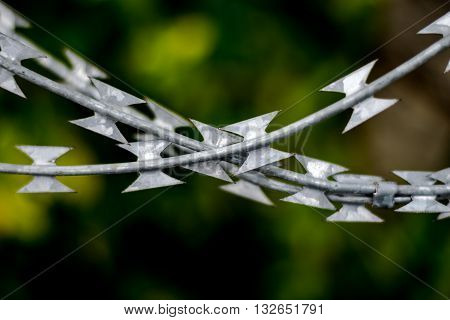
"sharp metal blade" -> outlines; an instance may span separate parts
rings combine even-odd
[[[418,34],[439,34],[445,37],[449,35],[450,35],[450,12],[447,12],[446,14],[435,21],[428,26],[418,32]],[[444,73],[446,73],[450,71],[450,60],[447,65]]]
[[[54,177],[48,176],[34,176],[32,181],[25,186],[20,189],[17,193],[71,193],[76,192],[63,184]]]
[[[290,153],[284,152],[274,149],[270,147],[266,147],[258,149],[249,152],[248,156],[243,165],[242,165],[237,173],[238,175],[270,164],[276,162],[286,159],[293,155]]]
[[[55,161],[63,155],[73,149],[68,147],[35,146],[17,146],[17,148],[29,156],[33,161],[33,165],[40,165],[55,166]],[[35,175],[32,181],[18,191],[18,193],[70,193],[75,191],[69,188],[60,182],[53,176],[43,176]]]
[[[380,223],[384,220],[375,215],[367,209],[362,205],[352,204],[343,204],[342,208],[337,212],[326,219],[327,221],[332,222],[359,222],[376,223]]]
[[[145,103],[145,100],[135,97],[123,91],[113,87],[99,80],[92,78],[91,80],[94,85],[97,89],[100,95],[102,101],[104,101],[109,104],[116,106],[122,107],[126,107],[132,105]]]
[[[70,121],[69,122],[73,124],[77,125],[86,129],[102,135],[114,140],[118,141],[122,143],[127,143],[127,141],[118,128],[115,121],[107,117],[97,113],[95,113],[94,116],[82,119]]]
[[[137,156],[138,160],[143,161],[161,158],[161,154],[171,143],[163,140],[151,140],[149,141],[142,141],[119,145],[118,146],[132,153]]]
[[[366,100],[353,107],[353,112],[351,117],[348,123],[343,132],[345,133],[359,125],[375,116],[393,105],[399,100],[395,99],[386,99],[370,98]]]
[[[248,140],[265,135],[266,133],[266,129],[270,123],[275,117],[279,111],[274,112],[270,113],[246,120],[233,124],[226,126],[221,129],[243,136],[244,140]]]
[[[445,212],[447,208],[436,200],[436,196],[413,196],[411,202],[395,211],[402,212],[431,213],[438,213]],[[422,185],[429,186],[435,184],[436,180],[431,177],[433,174],[432,172],[422,171],[393,171],[394,174],[400,177],[412,185]]]
[[[329,200],[323,191],[313,189],[309,188],[303,188],[303,190],[295,194],[282,199],[281,200],[283,201],[300,204],[321,209],[333,210],[337,209],[335,207]]]
[[[239,180],[239,181],[233,184],[225,185],[219,188],[234,195],[241,197],[266,205],[272,206],[274,205],[270,199],[266,196],[260,187],[249,182],[243,180]]]
[[[371,97],[353,107],[353,113],[349,122],[343,132],[344,133],[359,125],[378,114],[390,107],[398,101],[397,99],[380,99]],[[368,77],[376,62],[376,60],[372,62],[339,80],[329,85],[320,91],[327,91],[343,93],[347,96],[355,93],[367,86],[366,82]]]
[[[146,172],[140,173],[139,177],[127,188],[122,192],[125,193],[132,192],[151,189],[170,186],[177,185],[185,183],[169,176],[160,171],[148,171]]]
[[[321,91],[336,92],[343,93],[347,95],[353,94],[366,86],[366,82],[369,75],[377,60],[371,62],[363,67],[340,79],[332,83],[321,90]]]
[[[203,123],[195,120],[191,119],[191,121],[201,134],[204,140],[204,143],[210,146],[218,147],[222,147],[233,144],[238,143],[242,141],[242,137],[225,131]]]
[[[173,131],[177,128],[182,127],[192,127],[191,123],[185,119],[181,116],[171,111],[152,100],[148,98],[145,98],[148,107],[154,115],[155,117],[153,120],[154,123],[159,126]]]
[[[450,204],[448,208],[449,212],[445,212],[440,214],[439,215],[437,218],[437,220],[442,220],[446,219],[450,217]]]
[[[15,80],[14,75],[8,71],[4,69],[0,68],[0,87],[6,90],[23,98],[27,98],[26,97],[19,87],[16,81]]]
[[[139,176],[128,188],[123,191],[124,193],[150,189],[169,186],[183,184],[183,182],[171,177],[159,170],[155,170],[153,171],[149,171],[141,172]],[[139,161],[143,161],[161,158],[160,154],[170,145],[170,142],[159,140],[152,140],[150,141],[141,141],[128,144],[118,145],[120,147],[136,155]]]
[[[442,182],[446,184],[449,184],[450,182],[450,168],[447,168],[437,172],[430,175],[431,178]]]
[[[329,177],[342,172],[348,171],[348,169],[344,167],[331,163],[301,155],[295,155],[295,158],[301,163],[303,167],[307,172],[307,174],[316,178],[326,179]]]
[[[215,178],[228,182],[233,182],[233,181],[221,166],[219,161],[206,161],[204,162],[195,163],[188,165],[182,166],[183,168],[194,171],[198,173],[206,175]]]
[[[49,165],[54,164],[57,159],[71,150],[73,149],[69,147],[64,147],[42,146],[17,146],[17,150],[18,149],[26,154],[34,161],[33,164],[40,165]]]
[[[88,82],[90,77],[91,78],[103,79],[107,78],[107,74],[97,67],[91,63],[80,57],[80,56],[69,49],[65,49],[64,52],[65,55],[69,61],[73,71],[79,78],[84,80]]]
[[[431,179],[431,175],[433,175],[433,172],[421,171],[400,171],[396,170],[398,171],[393,171],[394,174],[406,181],[410,184],[413,185],[427,185],[427,186],[435,184],[436,181],[432,178]]]
[[[45,58],[46,56],[41,53],[41,52],[37,50],[32,48],[25,44],[4,34],[0,34],[0,49],[1,47],[0,55],[12,61],[21,63],[20,62],[27,59],[40,58]]]
[[[394,211],[401,212],[426,213],[439,213],[446,212],[449,208],[435,200],[437,196],[413,196],[411,202],[404,206]]]
[[[446,36],[450,34],[450,12],[447,12],[446,14],[435,21],[423,29],[418,32],[418,34],[440,34],[445,37]]]
[[[30,23],[21,17],[16,14],[7,6],[0,2],[0,32],[7,34],[13,33],[17,27],[27,28],[30,27]]]

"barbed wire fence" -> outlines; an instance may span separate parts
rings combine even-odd
[[[383,220],[368,210],[367,206],[390,209],[398,212],[437,213],[438,220],[450,217],[450,167],[437,172],[413,171],[392,171],[409,184],[401,185],[377,176],[344,173],[349,169],[322,160],[275,149],[270,145],[281,140],[299,136],[303,130],[351,108],[353,112],[344,133],[360,125],[395,104],[399,100],[375,98],[377,93],[421,66],[450,47],[450,11],[422,30],[418,34],[439,34],[443,37],[410,59],[371,83],[366,82],[376,60],[321,89],[345,94],[344,98],[294,123],[270,132],[265,131],[279,112],[273,112],[219,128],[194,120],[187,120],[146,97],[139,98],[103,82],[108,74],[68,49],[64,52],[72,67],[68,67],[21,35],[17,29],[32,26],[23,16],[0,2],[0,87],[21,97],[26,98],[14,78],[19,77],[92,111],[95,115],[71,123],[121,143],[117,145],[138,157],[136,162],[106,164],[59,166],[55,161],[72,149],[68,147],[42,146],[19,146],[18,149],[28,155],[34,162],[30,165],[0,163],[0,173],[32,176],[33,180],[17,192],[22,193],[65,193],[74,191],[57,180],[58,176],[104,175],[136,173],[139,177],[123,192],[134,192],[184,183],[161,170],[171,168],[180,168],[229,182],[220,189],[266,205],[274,205],[262,189],[276,190],[288,195],[280,200],[336,212],[326,219],[335,222],[382,222]],[[63,81],[57,82],[21,65],[22,60],[33,59]],[[174,129],[187,126],[195,128],[202,137],[202,141],[179,134]],[[292,157],[306,170],[304,174],[287,169],[282,162]],[[128,139],[119,130],[117,122],[135,129],[140,133]],[[133,108],[137,104],[146,104],[153,115],[153,119]],[[450,71],[450,60],[444,71]],[[334,204],[342,205],[338,211]]]

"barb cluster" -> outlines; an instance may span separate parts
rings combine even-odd
[[[164,168],[179,167],[231,183],[220,187],[224,191],[268,205],[273,205],[272,201],[266,196],[262,188],[277,190],[288,194],[283,201],[329,210],[336,210],[335,203],[342,203],[341,208],[326,219],[335,222],[382,222],[383,220],[368,210],[366,205],[382,208],[391,208],[404,203],[396,212],[439,213],[438,220],[450,217],[450,168],[437,172],[393,171],[396,175],[405,180],[409,185],[399,185],[376,176],[342,173],[349,170],[341,166],[302,155],[285,152],[271,147],[272,143],[298,133],[305,128],[325,120],[349,108],[353,108],[353,113],[343,132],[349,131],[395,104],[398,99],[380,99],[373,96],[379,91],[419,67],[439,53],[450,47],[450,12],[419,32],[423,34],[433,33],[440,34],[443,38],[385,75],[368,84],[367,79],[376,61],[372,62],[322,89],[345,94],[345,98],[311,115],[273,132],[267,133],[266,129],[278,113],[270,113],[219,128],[193,120],[189,121],[145,97],[139,98],[98,80],[106,78],[106,73],[69,50],[64,51],[71,64],[70,68],[43,51],[16,31],[16,27],[30,27],[29,23],[0,2],[0,87],[21,97],[25,97],[15,80],[16,75],[93,111],[94,116],[69,122],[118,142],[120,147],[138,156],[136,162],[110,164],[67,166],[57,166],[54,161],[71,149],[66,147],[26,146],[17,147],[33,160],[32,165],[21,165],[0,163],[0,173],[33,175],[33,180],[18,192],[23,193],[74,192],[56,179],[57,176],[139,173],[138,179],[123,191],[131,192],[176,185],[182,182],[163,172]],[[58,83],[22,66],[21,61],[32,58],[63,80]],[[201,142],[176,133],[175,128],[193,125],[204,138]],[[302,174],[282,168],[278,163],[293,156],[307,172]],[[117,126],[119,122],[143,132],[134,137],[137,141],[130,143]],[[132,107],[137,104],[146,104],[155,117],[150,118]],[[162,157],[163,151],[170,156]],[[450,70],[450,61],[445,71]]]

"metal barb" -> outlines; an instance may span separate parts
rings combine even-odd
[[[406,205],[396,210],[398,212],[404,212],[427,213],[439,213],[446,212],[447,207],[436,200],[436,196],[411,196],[412,201]],[[420,171],[393,171],[394,174],[400,177],[412,185],[420,186],[421,185],[429,186],[435,184],[436,180],[431,178],[432,172]]]
[[[171,177],[159,170],[149,171],[139,172],[139,177],[128,187],[122,193],[132,192],[176,185],[185,183],[183,182]],[[154,159],[161,158],[161,154],[168,146],[170,142],[159,140],[155,140],[151,141],[142,141],[118,146],[136,155],[139,161],[144,161]]]
[[[222,129],[242,136],[244,141],[246,141],[266,135],[266,129],[270,123],[277,115],[278,111],[266,114],[246,120],[226,126]],[[237,173],[238,175],[249,171],[257,169],[262,167],[288,158],[292,156],[292,154],[274,149],[268,146],[267,146],[249,152],[246,160]]]
[[[345,133],[392,106],[399,100],[395,99],[380,99],[371,97],[354,106],[352,115],[347,125],[343,131]],[[375,60],[350,74],[332,83],[320,91],[324,91],[344,93],[346,96],[354,94],[367,86],[366,81],[377,60]]]
[[[56,166],[55,161],[60,157],[72,149],[67,147],[58,147],[36,146],[18,146],[17,148],[29,156],[33,161],[33,165],[40,166],[44,165],[47,166]],[[33,180],[19,190],[18,193],[71,193],[75,191],[58,181],[55,177],[49,176],[44,176],[34,175]]]
[[[145,100],[135,97],[125,92],[94,78],[91,79],[93,84],[97,89],[100,95],[101,100],[109,104],[116,106],[123,107],[127,107],[131,105],[140,104],[145,103]]]
[[[430,177],[445,184],[450,184],[450,168],[445,168],[447,169],[444,169],[435,173],[431,174]]]
[[[213,147],[221,147],[240,142],[243,139],[233,134],[200,122],[195,120],[190,120],[198,130],[202,136],[206,145]],[[183,168],[191,170],[196,172],[202,174],[225,181],[229,182],[233,182],[233,181],[221,166],[221,161],[217,160],[209,161],[195,163],[191,164],[182,166]]]
[[[274,206],[273,202],[267,197],[260,187],[252,183],[248,182],[244,180],[240,180],[235,183],[222,186],[219,188],[225,191],[235,195],[241,197],[266,205],[270,206]]]
[[[179,115],[162,106],[149,98],[145,98],[146,103],[148,107],[154,115],[153,123],[158,126],[174,131],[178,128],[183,127],[192,127],[190,122]]]
[[[0,56],[1,56],[13,62],[19,63],[23,60],[34,58],[41,58],[45,57],[42,53],[4,34],[0,33]],[[25,99],[24,93],[22,92],[14,78],[14,74],[0,67],[0,87]]]
[[[428,26],[418,32],[418,34],[439,34],[445,37],[450,35],[450,11],[446,13],[446,14],[435,21]],[[450,59],[449,61],[444,72],[445,73],[449,72],[450,70]]]
[[[0,49],[1,47],[0,55],[11,61],[20,63],[21,61],[29,59],[42,58],[47,58],[41,52],[23,43],[4,34],[0,33]]]
[[[22,28],[26,28],[30,27],[30,23],[24,19],[13,12],[9,7],[4,4],[0,2],[0,32],[7,34],[10,34],[14,32],[16,28],[20,27]]]
[[[16,81],[14,78],[14,74],[4,69],[0,69],[0,87],[6,90],[23,98],[27,98],[21,90]]]
[[[349,170],[341,166],[301,155],[295,155],[296,159],[300,162],[306,171],[308,176],[321,179],[326,179],[331,176]],[[311,188],[305,187],[299,192],[280,200],[294,203],[330,210],[336,210],[335,206],[331,203],[325,193],[325,192]]]
[[[445,37],[446,36],[450,35],[450,11],[444,15],[436,20],[432,23],[418,32],[418,34],[439,34]]]
[[[97,113],[95,113],[94,116],[82,119],[69,121],[71,123],[86,129],[102,135],[122,143],[127,143],[126,138],[122,134],[117,126],[115,121],[107,117]]]
[[[370,211],[362,205],[358,204],[343,204],[342,208],[337,212],[326,219],[329,222],[359,222],[376,223],[380,223],[384,221],[384,220],[375,215]]]
[[[369,75],[377,61],[378,60],[374,60],[366,65],[344,77],[330,84],[321,90],[327,92],[333,92],[344,93],[345,95],[349,95],[353,94],[366,87],[366,82]]]

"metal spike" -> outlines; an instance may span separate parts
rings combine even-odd
[[[437,220],[443,220],[449,218],[450,218],[450,204],[448,207],[449,212],[445,212],[440,214],[439,215],[437,218]]]
[[[171,111],[152,100],[148,98],[145,98],[148,107],[154,115],[155,117],[152,121],[157,125],[166,128],[173,131],[177,128],[182,127],[190,127],[192,126],[190,122],[179,115]]]
[[[361,222],[376,223],[380,223],[384,220],[375,215],[370,211],[362,205],[356,204],[343,204],[342,208],[337,212],[326,219],[327,221],[332,222]]]
[[[171,177],[159,170],[154,170],[152,171],[148,171],[140,172],[138,178],[127,188],[123,191],[124,193],[144,190],[175,185],[183,184],[183,182]],[[170,142],[159,140],[154,140],[150,141],[142,141],[121,145],[118,146],[136,155],[139,161],[143,161],[161,158],[160,154],[170,145]]]
[[[163,140],[155,139],[154,140],[134,142],[133,143],[117,145],[120,147],[136,155],[139,161],[143,161],[161,158],[161,154],[171,143]]]
[[[266,196],[260,187],[244,180],[240,180],[235,183],[222,186],[219,188],[225,191],[235,195],[241,197],[266,205],[272,206],[274,205],[270,199]]]
[[[343,93],[347,95],[350,95],[358,91],[366,86],[366,81],[369,75],[377,60],[375,60],[346,76],[332,83],[321,90],[322,91]]]
[[[203,142],[209,146],[218,147],[222,147],[241,142],[242,138],[236,135],[214,127],[195,120],[191,119],[191,121],[201,134],[204,140]]]
[[[434,179],[430,177],[433,173],[432,172],[420,171],[393,171],[394,174],[408,182],[409,184],[414,185],[431,185],[435,184],[435,180]]]
[[[217,147],[221,147],[225,146],[242,141],[242,138],[233,134],[227,132],[195,120],[191,120],[191,121],[201,134],[204,140],[204,143],[210,146]],[[234,182],[232,180],[221,166],[219,161],[205,161],[207,162],[196,163],[188,165],[182,166],[184,168],[203,174],[222,180],[229,182]]]
[[[0,87],[6,90],[23,98],[27,98],[26,97],[20,88],[15,80],[14,75],[8,71],[4,69],[0,68]]]
[[[450,217],[450,200],[449,200],[446,207],[447,209],[443,212],[438,215],[437,220],[442,220]]]
[[[395,99],[380,99],[371,97],[358,104],[353,107],[353,113],[348,123],[343,132],[345,133],[385,110],[395,104],[399,100]],[[372,62],[324,88],[320,91],[327,91],[343,93],[347,96],[357,92],[365,87],[367,79],[377,60]]]
[[[239,169],[237,175],[271,164],[288,158],[293,155],[290,153],[284,152],[274,149],[270,147],[266,147],[258,149],[249,152],[247,157],[243,165]]]
[[[0,49],[1,47],[0,55],[14,62],[20,62],[27,59],[40,58],[45,58],[46,56],[41,53],[41,52],[37,50],[32,48],[25,44],[4,34],[0,34]]]
[[[69,147],[63,147],[41,146],[17,146],[17,148],[26,154],[34,161],[33,164],[38,165],[45,165],[54,164],[56,160],[66,153],[73,149]]]
[[[411,202],[395,211],[400,212],[406,212],[429,213],[438,213],[445,212],[448,208],[436,200],[436,196],[413,196]],[[435,184],[436,180],[431,178],[432,172],[418,171],[393,171],[394,174],[400,177],[412,185],[425,185],[427,186]]]
[[[353,112],[351,117],[347,125],[343,131],[345,133],[382,112],[393,105],[398,102],[398,99],[386,99],[370,98],[358,104],[353,107]]]
[[[40,58],[45,57],[42,53],[4,34],[0,33],[0,49],[1,47],[0,55],[14,62],[19,62],[19,63],[23,60],[34,58]],[[8,71],[0,67],[0,87],[25,99],[25,96],[14,79],[14,75]]]
[[[135,97],[125,92],[111,86],[99,80],[92,78],[91,80],[92,82],[99,92],[101,99],[102,100],[109,104],[120,107],[126,107],[132,105],[145,103],[145,100]]]
[[[204,162],[195,163],[191,164],[182,166],[184,168],[202,174],[215,178],[228,182],[233,182],[233,181],[221,166],[219,161],[206,161]]]
[[[33,161],[33,165],[37,165],[56,166],[55,161],[60,157],[72,149],[67,147],[57,147],[35,146],[18,146],[17,148],[29,156]],[[70,193],[75,191],[60,183],[54,176],[44,176],[34,175],[32,181],[18,191],[18,193]]]
[[[304,188],[303,190],[295,194],[282,199],[281,200],[283,201],[300,204],[304,205],[318,208],[323,209],[334,210],[336,209],[332,203],[328,199],[324,192],[322,191],[309,188]]]
[[[446,14],[435,21],[428,26],[418,32],[418,34],[439,34],[445,37],[449,35],[450,35],[450,12],[447,12]],[[450,70],[450,61],[449,61],[444,72],[445,73],[449,72]]]
[[[16,192],[19,193],[71,193],[76,192],[63,184],[54,177],[48,176],[34,176],[32,181],[25,186]]]
[[[169,176],[160,171],[150,171],[146,172],[140,173],[138,178],[128,187],[122,192],[124,193],[133,192],[151,189],[176,185],[182,184],[185,182],[180,181]]]
[[[440,34],[445,37],[449,35],[450,33],[450,12],[447,12],[446,14],[435,21],[423,29],[418,32],[418,34]]]
[[[430,177],[434,179],[442,182],[446,184],[450,184],[450,168],[445,168],[447,169],[444,169],[435,173],[431,174]]]
[[[348,171],[348,169],[339,165],[312,158],[302,155],[295,155],[295,157],[302,165],[307,172],[307,174],[316,178],[325,179],[336,174],[343,172]]]
[[[16,14],[8,7],[2,3],[0,1],[0,32],[7,34],[13,33],[17,27],[21,27],[26,28],[30,27],[30,26],[29,22],[24,19]]]
[[[446,212],[449,208],[435,200],[437,196],[413,196],[411,202],[404,206],[394,211],[401,212],[405,212],[426,213],[439,213]]]
[[[307,172],[307,175],[317,178],[326,179],[331,176],[349,170],[341,166],[305,156],[303,155],[296,155],[295,157],[302,165]],[[331,210],[335,210],[334,205],[329,200],[323,191],[318,190],[306,187],[305,187],[299,192],[281,200],[284,201],[301,204],[318,208]]]
[[[88,83],[90,78],[94,78],[103,79],[107,78],[107,74],[91,63],[88,62],[70,49],[64,49],[64,53],[67,58],[71,64],[73,73],[80,79],[84,80]]]
[[[266,114],[250,119],[226,126],[222,129],[239,135],[243,137],[244,141],[253,139],[262,136],[266,134],[266,129],[270,123],[278,113],[278,111]],[[246,160],[239,170],[237,174],[241,174],[264,166],[276,162],[286,159],[292,156],[292,154],[274,149],[267,146],[259,149],[255,150],[249,152]]]
[[[280,111],[276,111],[271,113],[266,114],[246,120],[233,124],[226,126],[221,129],[243,136],[244,140],[248,140],[265,135],[266,133],[266,129],[270,123]]]
[[[114,140],[118,141],[122,143],[127,143],[127,141],[118,128],[115,121],[107,117],[97,113],[95,113],[94,116],[82,119],[70,121],[69,122],[73,124],[77,125],[86,129],[102,135]]]

